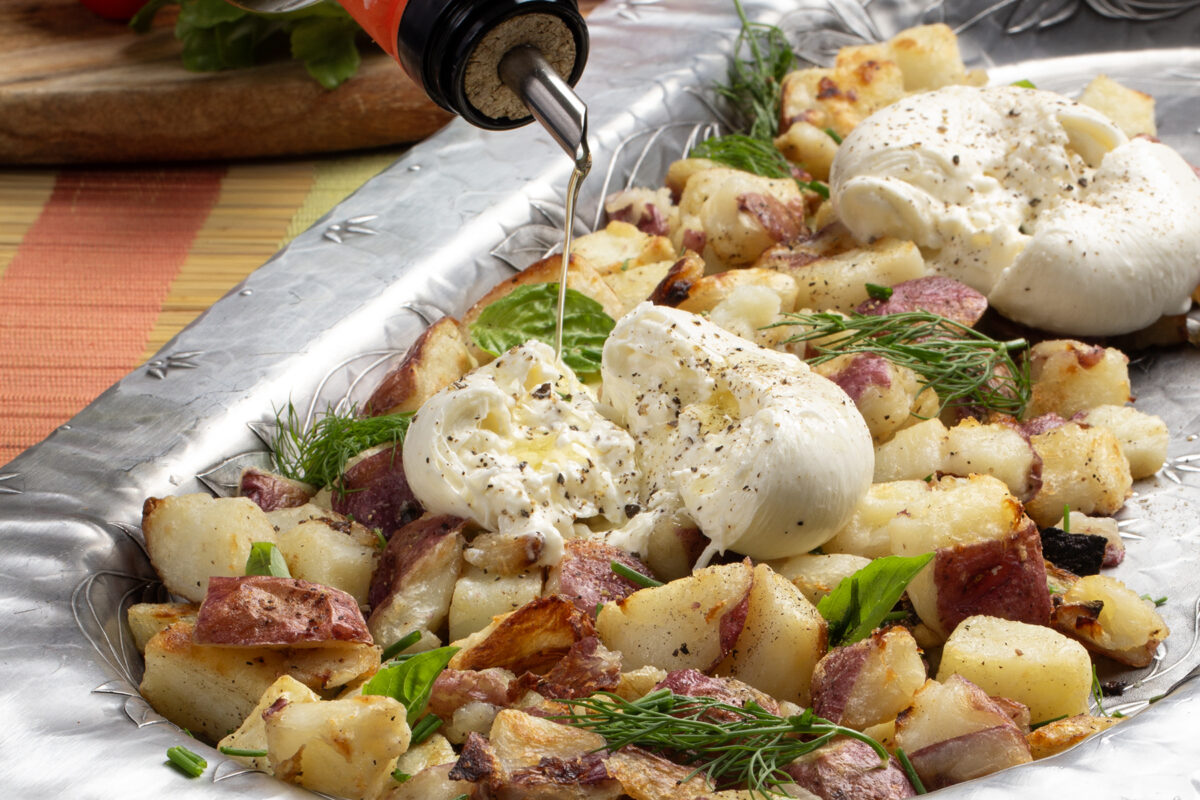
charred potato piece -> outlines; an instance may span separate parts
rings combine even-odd
[[[984,616],[975,616],[962,621],[951,634],[944,647],[937,678],[943,682],[952,674],[959,674],[991,695],[1009,698],[1028,706],[1031,721],[1037,723],[1063,716],[1086,712],[1092,687],[1092,663],[1085,648],[1051,628]]]
[[[144,652],[147,644],[153,636],[170,625],[180,621],[194,624],[200,606],[195,603],[140,603],[130,607],[127,613],[127,620],[134,643],[139,652]]]
[[[218,576],[229,577],[243,575],[252,544],[256,542],[276,542],[276,532],[265,513],[248,498],[214,498],[206,494],[191,494],[175,497],[146,499],[143,509],[143,530],[150,559],[169,592],[195,602],[203,601],[210,577]]]
[[[457,643],[460,648],[448,665],[453,669],[472,670],[499,667],[520,674],[527,671],[539,674],[545,673],[579,641],[596,633],[590,615],[580,611],[567,597],[551,596],[535,599],[510,614],[498,618],[489,626]]]
[[[1141,412],[1129,406],[1109,405],[1100,405],[1078,414],[1076,420],[1090,426],[1103,428],[1112,432],[1117,439],[1123,455],[1129,464],[1130,477],[1134,480],[1150,477],[1158,472],[1166,461],[1169,438],[1168,429],[1161,418]]]
[[[859,730],[891,720],[911,704],[915,694],[924,684],[927,676],[917,643],[906,629],[896,626],[875,633],[869,638],[851,645],[832,650],[817,663],[813,678],[813,710],[820,716],[846,726]]]
[[[404,706],[391,697],[382,695],[359,695],[338,700],[276,704],[263,714],[269,764],[276,777],[313,790],[347,798],[361,798],[388,773],[391,763],[409,747],[410,735]]]
[[[238,729],[228,734],[218,742],[218,748],[224,748],[255,751],[267,749],[267,736],[263,714],[281,701],[287,703],[319,702],[322,698],[306,686],[288,675],[283,675],[276,680],[263,694]],[[229,756],[252,769],[260,770],[272,775],[269,758],[265,756]]]
[[[1109,576],[1093,575],[1078,579],[1066,591],[1054,611],[1053,620],[1054,627],[1082,643],[1087,648],[1133,667],[1144,667],[1150,664],[1159,645],[1169,634],[1168,627],[1154,608],[1152,602],[1145,600],[1118,580]]]
[[[360,606],[367,606],[368,589],[379,555],[378,541],[376,536],[361,525],[346,521],[331,513],[322,518],[307,520],[278,534],[277,545],[293,577],[338,589],[352,596]]]
[[[990,699],[984,691],[959,675],[951,675],[944,684],[929,680],[915,695],[913,705],[900,714],[896,721],[895,743],[906,751],[916,771],[927,789],[941,788],[995,772],[1007,767],[1030,762],[1031,758],[1024,735],[1005,710]]]
[[[641,266],[673,260],[678,256],[666,235],[651,235],[626,221],[610,221],[604,229],[575,239],[571,248],[572,254],[580,256],[606,279],[611,273]]]
[[[1027,737],[1032,757],[1036,760],[1063,752],[1081,741],[1116,724],[1120,718],[1116,717],[1094,717],[1084,713],[1048,723],[1031,732]]]
[[[463,329],[455,318],[443,317],[425,330],[407,352],[402,361],[385,376],[364,407],[364,414],[371,416],[377,416],[415,411],[430,397],[478,365],[471,352]]]
[[[805,241],[792,245],[779,245],[763,251],[754,266],[777,270],[793,277],[798,288],[796,307],[825,311],[832,310],[849,313],[869,298],[866,283],[889,286],[924,276],[927,270],[923,257],[913,243],[883,237],[874,242],[835,253],[826,253],[824,243]]]
[[[622,652],[624,666],[628,669],[651,665],[670,670],[691,668],[710,671],[732,651],[745,623],[754,579],[754,569],[746,562],[705,568],[658,587],[643,589],[617,602],[604,605],[596,619],[596,630],[606,647]]]
[[[466,521],[456,517],[426,515],[393,534],[380,559],[379,566],[371,580],[370,595],[371,613],[367,623],[374,639],[385,647],[413,631],[420,631],[426,643],[433,644],[437,641],[435,633],[446,620],[461,569]]]
[[[1155,100],[1151,95],[1126,87],[1103,74],[1099,74],[1089,83],[1078,98],[1079,102],[1102,112],[1120,127],[1124,133],[1131,138],[1140,135],[1157,136],[1155,117]]]
[[[208,590],[199,611],[193,636],[196,643],[202,645],[256,648],[326,646],[334,643],[372,645],[373,641],[356,601],[346,593],[333,588],[296,579],[257,575],[234,578],[215,577],[210,579]]]
[[[1052,412],[1066,419],[1079,412],[1101,405],[1123,405],[1131,400],[1127,357],[1121,351],[1071,340],[1052,340],[1041,342],[1031,347],[1028,356],[1032,381],[1032,397],[1026,412],[1028,419]]]
[[[213,741],[240,726],[265,691],[282,675],[290,674],[300,682],[315,690],[342,686],[379,668],[379,649],[366,645],[300,649],[272,648],[240,648],[199,645],[193,641],[193,626],[187,622],[177,622],[158,633],[146,644],[145,671],[140,688],[142,695],[167,719]]]
[[[1113,514],[1123,506],[1132,486],[1132,479],[1128,463],[1114,434],[1105,428],[1084,426],[1074,422],[1070,422],[1031,438],[1033,446],[1042,461],[1041,486],[1036,495],[1025,504],[1027,513],[1041,526],[1048,526],[1061,517],[1064,506],[1086,514],[1108,516]]]
[[[828,647],[827,625],[823,617],[792,583],[765,564],[755,566],[744,620],[731,650],[715,669],[718,674],[731,676],[775,698],[805,706],[810,704],[812,674],[816,664]],[[722,630],[727,626],[722,618]]]

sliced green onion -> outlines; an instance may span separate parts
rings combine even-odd
[[[267,749],[246,749],[222,746],[218,748],[222,754],[236,757],[259,758],[267,757],[268,753]]]
[[[897,748],[895,755],[917,793],[921,795],[926,794],[927,791],[906,753],[902,748]]]
[[[612,572],[644,588],[655,588],[664,584],[615,560],[610,562]]]
[[[384,649],[381,655],[381,660],[386,661],[391,660],[408,648],[415,644],[421,639],[421,632],[414,630]]]
[[[410,747],[418,745],[424,742],[435,732],[440,728],[443,723],[440,718],[432,714],[422,718],[415,726],[412,730],[410,742]]]
[[[182,772],[190,777],[195,778],[201,776],[207,768],[207,761],[199,755],[182,746],[173,746],[168,749],[166,754],[169,762]]]

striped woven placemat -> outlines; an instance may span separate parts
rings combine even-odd
[[[398,156],[399,150],[348,156],[252,164],[10,171],[0,172],[0,465],[5,463],[61,425],[117,380],[149,358],[177,332],[293,238]]]

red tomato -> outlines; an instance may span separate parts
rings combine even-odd
[[[103,18],[118,21],[128,21],[149,0],[79,0],[83,5]]]

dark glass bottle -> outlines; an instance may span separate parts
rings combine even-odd
[[[572,86],[578,81],[587,58],[588,38],[586,26],[575,0],[338,0],[383,49],[392,55],[436,103],[484,129],[507,129],[523,125],[533,119],[526,102],[501,81],[499,65],[506,54],[525,45],[538,50],[552,69]]]

